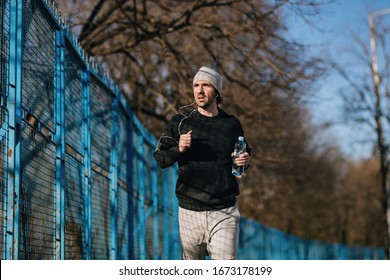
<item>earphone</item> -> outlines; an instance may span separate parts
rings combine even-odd
[[[193,109],[190,113],[191,114],[185,115],[181,110],[183,109],[190,106],[194,105],[196,101],[193,101],[191,104],[185,105],[179,108],[179,113],[185,117],[180,121],[180,122],[178,126],[178,134],[181,135],[182,135],[181,130],[180,132],[180,128],[181,126],[183,121],[189,118],[194,112],[198,110],[197,108]],[[212,103],[220,96],[219,92],[217,92]],[[167,137],[169,136],[164,136]],[[176,139],[175,141],[177,142]]]
[[[181,131],[180,130],[182,124],[184,120],[188,119],[194,112],[198,111],[198,109],[196,108],[191,111],[188,115],[186,115],[181,111],[185,108],[194,105],[196,101],[193,101],[191,104],[185,105],[179,108],[179,113],[184,117],[180,122],[178,126],[178,134],[181,135],[182,135]],[[180,143],[174,138],[170,136],[162,134],[158,141],[155,151],[158,151],[160,146],[161,140],[162,138],[166,138],[174,140],[178,145]],[[220,95],[221,94],[217,91],[216,90],[216,94],[212,103],[216,101],[216,100]]]
[[[191,103],[191,104],[183,106],[179,108],[179,113],[185,117],[180,121],[180,122],[178,126],[178,134],[181,135],[182,135],[181,131],[180,130],[182,124],[184,120],[188,119],[194,112],[198,110],[197,108],[193,109],[190,113],[191,114],[186,115],[181,111],[182,109],[193,105],[194,103],[195,105],[195,101]]]
[[[178,134],[181,135],[182,135],[181,131],[180,130],[182,124],[184,120],[188,119],[194,112],[198,110],[197,108],[193,109],[188,115],[186,115],[181,111],[185,108],[191,106],[195,104],[195,102],[194,100],[191,104],[185,105],[179,108],[179,113],[184,117],[180,122],[178,126]],[[159,150],[160,144],[162,138],[166,138],[174,140],[178,145],[180,143],[174,138],[170,136],[166,135],[163,134],[159,139],[156,147],[155,151]]]

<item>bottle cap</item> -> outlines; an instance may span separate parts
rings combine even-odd
[[[244,137],[243,136],[239,136],[238,139],[240,141],[244,141]]]

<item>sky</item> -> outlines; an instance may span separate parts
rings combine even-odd
[[[287,18],[289,28],[288,33],[294,39],[309,46],[313,54],[318,54],[339,61],[348,61],[348,49],[353,41],[350,35],[353,31],[363,38],[367,38],[367,46],[369,49],[368,13],[376,12],[385,9],[390,9],[390,0],[335,0],[335,1],[322,7],[319,14],[309,18],[309,24],[301,20],[299,16],[291,12],[287,14]],[[327,137],[331,142],[336,143],[347,157],[354,159],[369,158],[372,150],[372,144],[366,142],[369,133],[368,128],[354,124],[346,122],[343,112],[343,105],[339,89],[347,84],[341,77],[334,73],[329,73],[330,75],[323,79],[314,87],[311,98],[308,102],[308,107],[311,113],[313,123],[317,124],[326,123],[333,123],[323,132],[322,137]],[[381,16],[381,20],[390,23],[390,14]],[[390,36],[386,36],[387,40],[390,40]],[[379,66],[381,62],[378,55]]]

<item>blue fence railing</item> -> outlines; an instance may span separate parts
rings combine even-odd
[[[66,26],[52,0],[2,0],[0,6],[1,10],[0,125],[0,216],[1,222],[0,241],[1,259],[181,259],[177,219],[177,204],[174,193],[177,167],[161,170],[152,157],[157,140],[147,131],[133,114],[124,97],[109,77],[83,51]],[[341,244],[330,244],[300,239],[242,217],[239,250],[240,259],[384,259],[384,248],[347,247]]]
[[[157,142],[143,127],[132,113],[127,103],[115,85],[91,59],[87,58],[59,15],[52,1],[25,0],[25,1],[1,1],[1,38],[2,48],[1,57],[0,166],[1,200],[1,247],[2,259],[178,259],[180,255],[177,236],[176,214],[173,203],[166,203],[174,195],[171,182],[162,178],[175,178],[177,171],[173,168],[162,171],[149,158]],[[171,231],[163,230],[161,226],[167,226]]]

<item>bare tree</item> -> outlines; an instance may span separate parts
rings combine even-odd
[[[375,113],[375,119],[377,139],[377,144],[379,152],[380,164],[380,178],[383,195],[382,202],[382,207],[385,214],[385,221],[387,232],[386,236],[387,242],[387,258],[390,259],[390,190],[387,185],[388,181],[387,177],[389,172],[389,164],[390,160],[389,158],[390,146],[388,140],[384,135],[384,129],[382,121],[384,115],[390,116],[390,109],[386,115],[384,112],[381,104],[383,97],[381,95],[380,88],[381,78],[380,78],[377,60],[376,35],[374,24],[374,18],[381,15],[390,14],[390,9],[389,9],[369,14],[370,41],[372,56],[372,66],[371,68],[374,85],[375,103],[376,112]],[[382,31],[381,36],[382,48],[385,50],[384,55],[385,60],[387,60],[387,66],[383,72],[388,77],[390,66],[390,57],[386,50],[385,37],[386,31]],[[388,103],[390,106],[390,100],[388,97]],[[390,33],[388,28],[387,33]]]
[[[180,106],[192,102],[191,79],[198,68],[205,64],[219,68],[225,79],[224,91],[228,97],[240,92],[240,98],[245,98],[250,95],[260,97],[269,95],[278,90],[283,91],[286,97],[294,91],[300,83],[316,73],[312,60],[305,61],[297,55],[303,51],[301,46],[287,41],[280,35],[284,28],[279,17],[279,8],[288,5],[297,10],[304,4],[315,7],[314,1],[276,1],[273,6],[262,0],[250,1],[207,0],[199,1],[135,1],[116,0],[112,1],[88,1],[78,0],[73,3],[67,15],[72,15],[70,23],[78,34],[81,43],[86,52],[102,61],[128,97],[134,109],[146,126],[154,131],[161,131],[161,127],[167,122]],[[68,6],[62,1],[58,4]],[[232,98],[227,97],[230,104]]]
[[[165,125],[180,107],[193,101],[191,81],[199,66],[207,65],[217,68],[224,77],[223,108],[241,119],[248,139],[253,149],[253,161],[249,175],[242,179],[240,201],[242,211],[246,216],[301,236],[326,240],[336,240],[338,230],[336,221],[335,189],[340,183],[339,169],[342,164],[340,153],[335,147],[315,144],[314,136],[319,133],[307,123],[311,122],[302,102],[311,82],[323,73],[322,61],[305,54],[305,47],[296,42],[285,40],[283,33],[287,29],[283,21],[283,13],[291,12],[306,16],[317,12],[320,5],[329,1],[292,0],[276,1],[253,0],[249,1],[210,0],[186,1],[165,0],[161,1],[136,0],[130,1],[73,0],[57,2],[87,53],[103,63],[126,95],[138,117],[155,135],[159,135]]]
[[[363,38],[353,31],[351,35],[353,44],[351,47],[356,62],[352,64],[354,69],[349,69],[347,65],[334,64],[335,68],[347,82],[348,88],[341,90],[344,98],[347,119],[354,121],[360,126],[367,127],[372,130],[367,137],[367,141],[371,141],[373,148],[373,156],[379,159],[378,164],[379,165],[378,172],[379,180],[382,192],[381,201],[383,217],[383,234],[385,242],[387,259],[390,255],[390,195],[388,174],[389,174],[390,121],[389,117],[390,113],[390,97],[389,93],[390,85],[389,75],[390,71],[390,46],[389,41],[390,31],[390,26],[378,20],[375,30],[373,24],[371,16],[370,20],[371,48],[375,44],[371,51],[369,38]],[[377,67],[376,56],[377,49],[380,53],[380,68]],[[376,41],[379,41],[379,49],[376,48]],[[359,71],[352,71],[358,67]]]
[[[378,173],[379,158],[374,158],[347,163],[343,180],[342,188],[339,188],[337,192],[338,206],[338,228],[337,237],[340,242],[353,245],[361,245],[370,244],[371,246],[382,247],[386,246],[383,236],[384,228],[382,215],[383,213],[381,202],[383,194],[380,185],[380,180]]]

